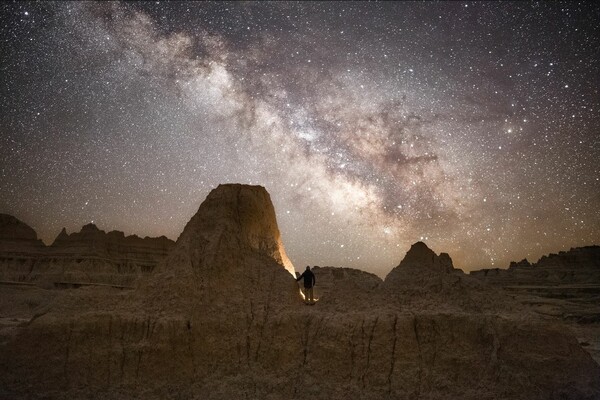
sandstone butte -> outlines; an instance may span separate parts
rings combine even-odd
[[[30,317],[0,329],[0,398],[103,399],[458,399],[600,399],[600,367],[561,324],[540,319],[499,290],[454,268],[449,254],[437,254],[420,242],[413,245],[402,261],[383,281],[373,274],[345,268],[317,268],[320,302],[307,308],[300,299],[292,265],[285,253],[269,194],[263,187],[229,184],[212,190],[168,253],[128,291],[112,286],[83,286],[78,289],[50,290],[38,287],[2,287],[0,310],[21,310]],[[35,233],[21,228],[18,240],[36,241]]]

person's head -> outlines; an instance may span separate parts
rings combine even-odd
[[[310,271],[310,266],[307,266],[306,269],[308,271]]]

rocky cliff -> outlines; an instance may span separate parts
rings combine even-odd
[[[588,246],[584,247],[572,248],[568,251],[562,251],[556,254],[551,254],[541,257],[536,263],[530,264],[527,259],[518,262],[512,262],[508,269],[484,269],[470,272],[471,276],[475,277],[489,283],[503,285],[547,285],[600,283],[600,246]]]
[[[156,309],[161,309],[169,301],[196,306],[206,303],[216,304],[237,302],[246,303],[248,299],[263,303],[276,303],[289,301],[290,280],[293,276],[294,268],[285,252],[276,220],[275,212],[269,194],[263,187],[234,184],[222,185],[210,192],[198,211],[185,227],[168,257],[159,266],[144,288],[145,295]]]
[[[67,287],[85,284],[108,284],[120,286],[132,286],[142,276],[152,271],[160,260],[164,258],[175,243],[164,236],[157,238],[140,238],[135,235],[125,237],[124,232],[112,231],[107,233],[92,224],[85,225],[80,231],[69,235],[64,227],[51,246],[45,246],[31,227],[11,216],[3,214],[0,217],[0,280],[12,282],[26,282],[49,286]]]
[[[471,272],[470,276],[486,283],[502,289],[517,301],[543,318],[563,321],[575,332],[579,340],[598,362],[600,362],[600,246],[585,246],[541,257],[537,262],[532,264],[526,259],[519,262],[512,262],[508,269],[487,269]]]
[[[383,281],[372,275],[349,269],[315,268],[318,286],[323,285],[320,300],[315,306],[304,306],[282,246],[272,205],[265,188],[240,185],[221,185],[210,194],[183,231],[174,248],[139,289],[108,297],[104,288],[69,291],[33,318],[8,332],[0,330],[0,397],[60,398],[128,398],[229,399],[233,398],[402,399],[594,399],[600,397],[600,368],[569,333],[558,325],[542,321],[527,313],[500,312],[492,307],[476,308],[470,303],[479,299],[486,286],[454,271],[449,256],[437,255],[421,243],[416,243],[398,267]],[[500,303],[506,295],[492,292]],[[412,295],[420,300],[405,302]],[[466,295],[470,301],[457,300]]]
[[[37,238],[37,233],[29,226],[11,215],[5,214],[0,214],[0,249],[4,252],[17,254],[21,253],[25,254],[30,253],[36,253],[45,247],[41,240]]]

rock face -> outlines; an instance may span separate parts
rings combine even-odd
[[[41,240],[38,239],[35,231],[29,226],[11,215],[5,214],[0,214],[0,242],[2,246],[2,250],[5,252],[21,253],[38,252],[44,247],[45,247]]]
[[[235,184],[221,185],[210,193],[194,217],[189,221],[177,242],[177,253],[185,253],[190,257],[191,267],[198,269],[209,269],[214,268],[236,272],[239,268],[240,263],[249,258],[264,258],[274,260],[291,274],[294,275],[294,267],[286,255],[278,228],[274,209],[269,194],[263,187]]]
[[[171,253],[158,267],[145,289],[147,298],[159,309],[163,307],[166,300],[182,304],[191,303],[195,304],[208,298],[215,304],[239,302],[244,303],[246,298],[270,302],[272,298],[264,295],[279,297],[286,293],[278,302],[286,302],[290,297],[290,279],[293,275],[294,267],[286,255],[278,228],[274,209],[268,193],[263,187],[234,184],[220,185],[209,194],[194,217],[188,222]],[[286,290],[279,290],[283,284]]]
[[[378,302],[381,296],[381,286],[383,282],[378,276],[360,270],[349,268],[323,267],[323,268],[317,266],[311,269],[316,276],[317,284],[314,290],[315,297],[319,302],[319,310],[325,310],[329,312],[346,312],[347,310],[366,311],[372,308],[373,304]],[[303,287],[301,281],[298,287]]]
[[[512,297],[543,318],[559,320],[567,324],[576,334],[579,340],[600,364],[600,245],[575,248],[541,257],[536,263],[531,264],[526,260],[511,263],[508,269],[487,269],[471,272],[471,276],[508,292]]]
[[[402,399],[596,399],[600,394],[600,368],[563,327],[524,315],[482,310],[457,300],[461,295],[475,300],[485,285],[456,273],[448,256],[438,256],[421,243],[415,244],[406,257],[384,282],[375,276],[350,269],[316,268],[317,286],[322,285],[322,295],[316,306],[304,306],[298,294],[298,286],[289,271],[269,197],[264,188],[240,185],[221,185],[210,194],[186,227],[172,251],[138,290],[122,292],[107,302],[106,289],[77,290],[54,301],[52,307],[0,337],[0,394],[5,397],[54,398],[176,398],[229,399],[233,398]],[[429,290],[413,286],[430,281]],[[405,302],[409,294],[420,300]]]
[[[460,311],[479,312],[486,311],[490,312],[513,311],[519,306],[497,290],[482,284],[476,279],[464,274],[462,270],[454,268],[450,256],[446,253],[437,254],[430,249],[421,241],[413,244],[400,264],[396,267],[386,276],[383,286],[389,299],[395,300],[398,304],[424,310],[446,310],[451,312]]]
[[[572,248],[568,251],[562,251],[557,254],[552,254],[541,257],[536,263],[531,264],[525,259],[517,263],[513,261],[508,269],[485,269],[471,272],[472,276],[489,283],[503,285],[547,285],[600,283],[600,246],[585,246],[587,247]]]
[[[108,284],[120,286],[131,286],[142,276],[151,272],[173,247],[175,243],[164,236],[157,238],[140,238],[134,235],[125,237],[123,232],[113,231],[106,233],[92,224],[85,225],[78,233],[67,234],[64,227],[51,246],[47,247],[38,239],[34,230],[14,217],[3,214],[0,218],[0,280],[15,282],[27,282],[60,287],[84,284]]]

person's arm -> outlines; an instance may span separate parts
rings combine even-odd
[[[317,285],[316,284],[316,276],[313,272],[313,286]]]
[[[300,275],[296,280],[297,281],[301,280],[304,276],[304,273]]]

